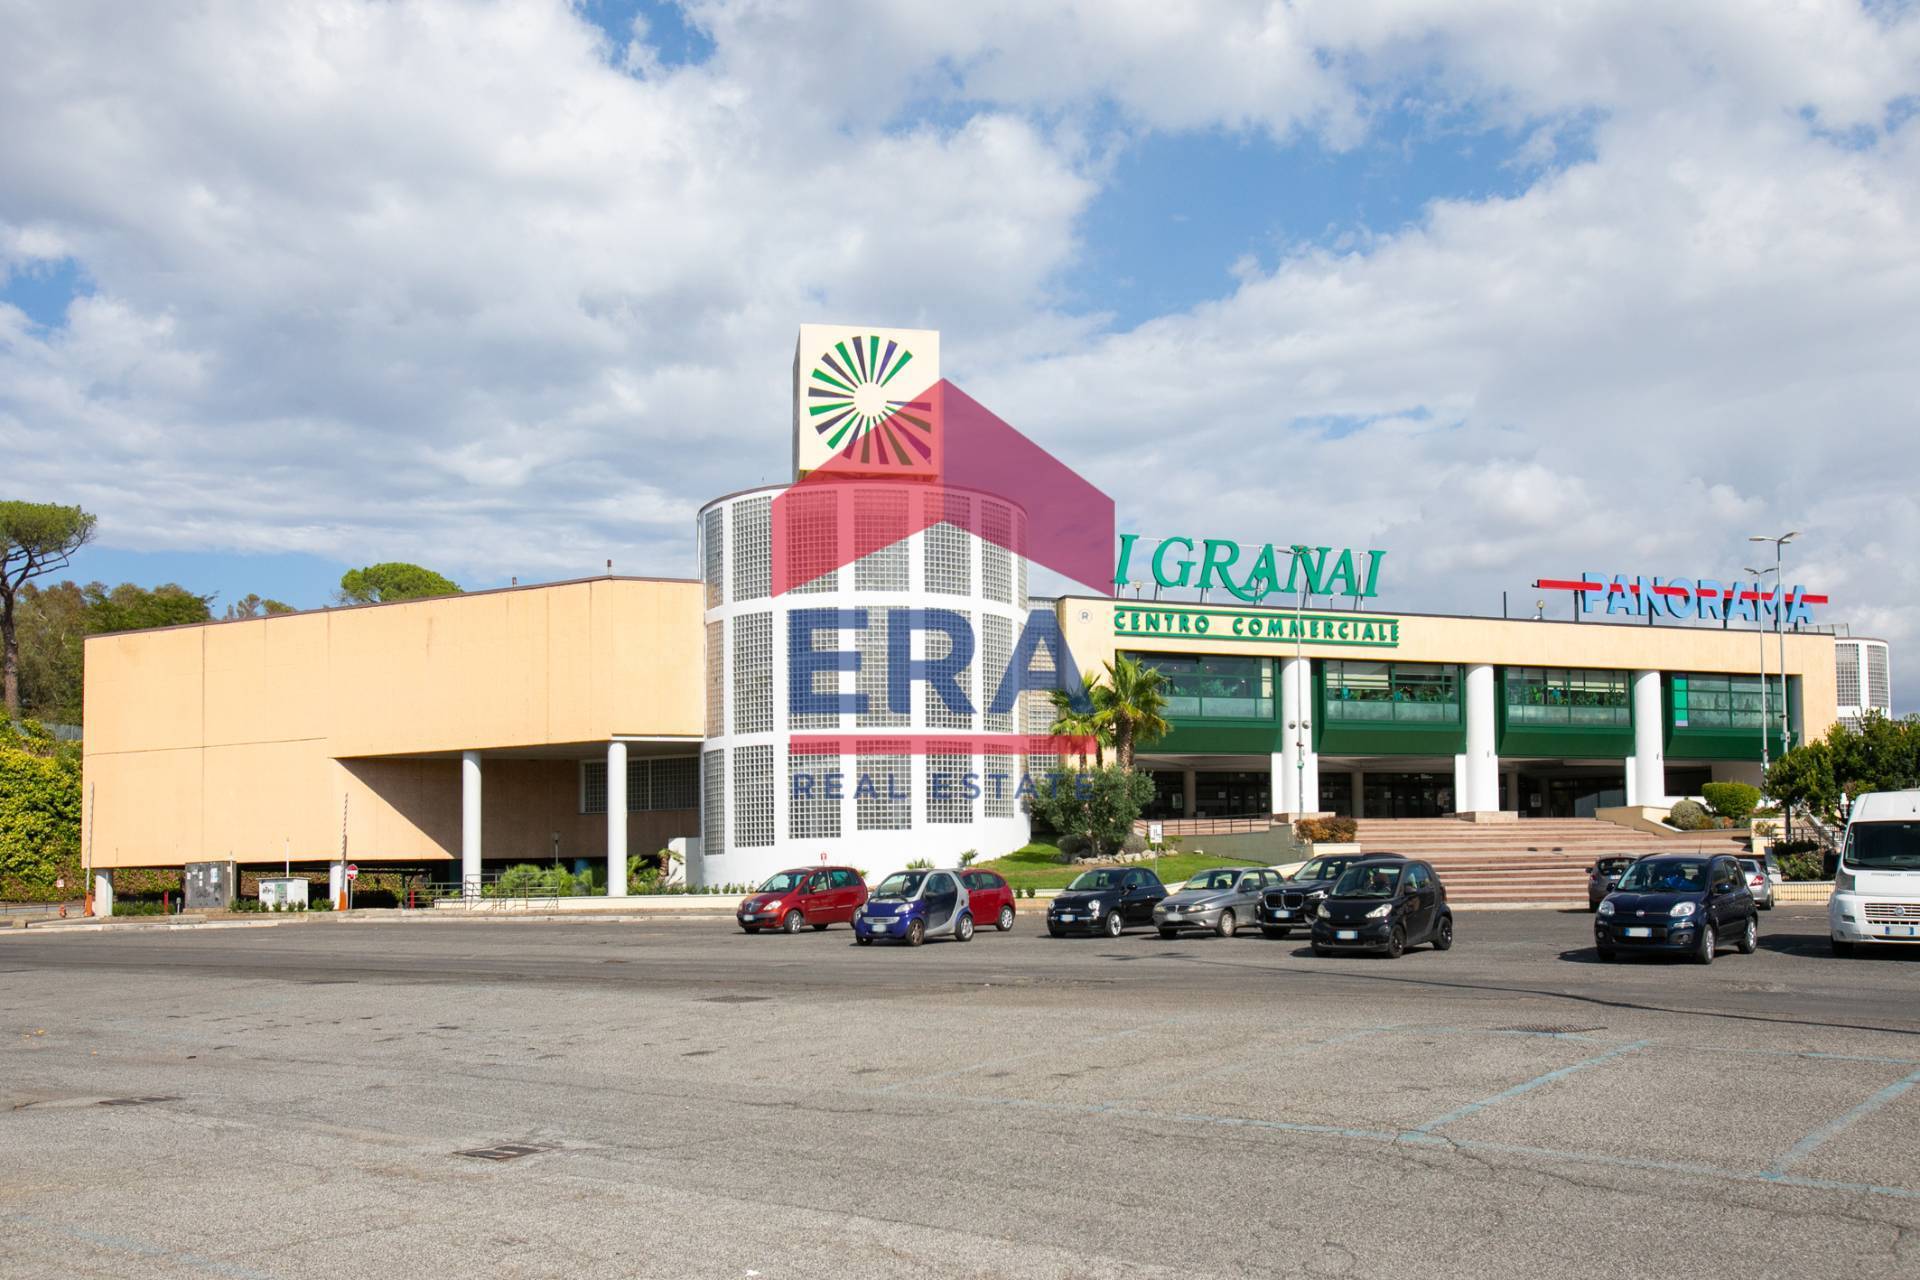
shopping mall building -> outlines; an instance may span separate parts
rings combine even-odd
[[[86,844],[96,867],[170,867],[204,860],[423,866],[452,879],[550,860],[615,867],[674,843],[696,883],[740,882],[823,857],[883,872],[912,859],[1002,854],[1027,840],[1024,788],[1063,763],[1047,737],[1055,716],[1040,685],[1132,655],[1166,675],[1171,732],[1139,753],[1156,786],[1151,816],[1444,816],[1490,821],[1630,812],[1653,816],[1711,779],[1759,780],[1761,757],[1888,702],[1886,645],[1833,635],[1798,589],[1783,602],[1753,584],[1615,576],[1536,584],[1557,597],[1551,617],[1513,619],[1392,612],[1388,554],[1100,532],[1111,577],[1050,600],[1029,597],[1029,569],[1065,536],[1031,485],[996,484],[989,468],[928,478],[919,407],[939,401],[936,333],[806,325],[794,363],[794,482],[716,497],[698,513],[695,576],[600,578],[98,637],[86,642]]]

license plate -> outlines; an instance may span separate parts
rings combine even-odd
[[[1056,918],[1063,923],[1072,923],[1076,921],[1078,917],[1070,913],[1062,913]]]
[[[885,928],[891,925],[891,918],[885,917],[870,917],[866,922],[870,928]]]
[[[1281,909],[1274,912],[1275,918],[1280,919],[1291,919],[1293,916],[1293,911]]]
[[[1340,930],[1335,933],[1337,938],[1343,940],[1353,940],[1357,939],[1358,935],[1357,931],[1353,930]]]
[[[1885,936],[1894,937],[1913,937],[1920,936],[1920,926],[1912,925],[1884,925],[1883,928]]]
[[[1623,930],[1623,936],[1637,938],[1650,938],[1652,933],[1652,929],[1645,927],[1628,927]]]

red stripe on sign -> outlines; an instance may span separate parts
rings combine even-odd
[[[933,754],[1096,755],[1096,740],[1091,736],[1032,734],[892,734],[871,730],[857,733],[791,735],[789,742],[793,755],[868,754]]]

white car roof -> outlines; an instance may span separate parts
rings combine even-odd
[[[1850,812],[1850,822],[1897,821],[1920,820],[1920,790],[1873,792],[1861,795],[1855,801]]]

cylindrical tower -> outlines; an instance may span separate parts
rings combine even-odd
[[[1025,514],[1001,498],[934,485],[838,483],[764,487],[713,500],[698,513],[699,554],[705,591],[705,739],[702,757],[701,857],[689,876],[703,884],[752,882],[785,867],[832,860],[880,876],[919,858],[947,864],[969,849],[992,858],[1026,843],[1030,827],[1017,791],[1026,760],[961,742],[941,751],[945,736],[1020,733],[1024,698],[1000,715],[988,711],[1027,615],[1027,561],[1008,547],[1025,548]],[[889,705],[889,633],[901,611],[938,609],[964,616],[974,652],[956,678],[969,706],[955,709],[926,682],[914,682],[905,710]],[[857,670],[813,672],[813,691],[865,696],[862,713],[794,713],[790,696],[790,661],[796,646],[857,654]],[[774,592],[774,537],[786,538],[789,563],[839,565],[777,596]],[[918,626],[912,630],[910,657],[934,662],[952,655],[949,634]],[[797,611],[839,610],[839,628],[796,628]]]

